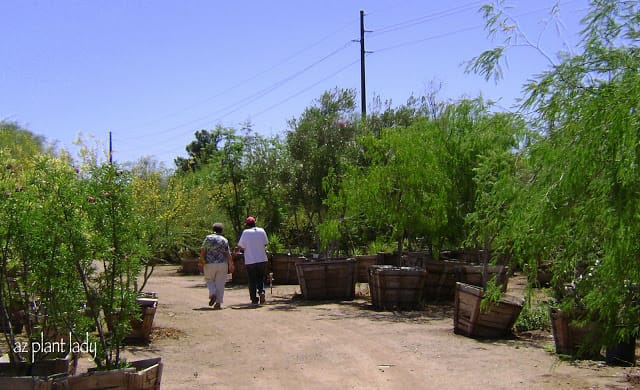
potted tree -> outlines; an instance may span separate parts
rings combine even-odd
[[[590,358],[599,357],[602,344],[600,332],[602,329],[586,309],[584,298],[585,292],[593,287],[593,267],[588,265],[586,261],[573,261],[563,258],[564,253],[558,253],[555,257],[551,255],[553,267],[552,271],[554,275],[550,283],[552,293],[553,303],[549,308],[552,333],[554,338],[555,350],[557,354],[566,355],[578,358]]]
[[[128,176],[112,166],[94,166],[92,171],[82,172],[73,167],[66,155],[35,154],[23,159],[13,159],[0,152],[6,164],[0,175],[0,185],[3,195],[0,201],[0,215],[5,223],[0,228],[0,310],[9,364],[0,364],[0,370],[9,369],[4,375],[0,373],[0,388],[11,388],[24,383],[50,389],[56,381],[66,381],[74,377],[75,366],[69,356],[79,352],[92,352],[97,366],[102,369],[121,367],[125,361],[120,358],[121,338],[133,316],[136,292],[135,280],[141,268],[138,256],[145,253],[138,248],[134,228],[137,222],[130,203]],[[161,371],[161,363],[155,362],[144,375],[146,379]],[[93,337],[92,326],[97,329],[98,340]],[[134,369],[128,376],[137,375]],[[19,315],[11,313],[15,307]]]
[[[0,378],[0,387],[14,386],[13,380],[30,383],[38,379],[31,377],[43,377],[44,386],[51,386],[50,376],[71,374],[76,371],[71,347],[63,348],[70,340],[72,334],[82,334],[87,328],[79,309],[82,298],[81,285],[74,276],[74,261],[86,255],[86,247],[75,244],[82,240],[82,211],[76,208],[79,192],[74,184],[76,173],[67,160],[43,154],[19,161],[9,159],[4,171],[0,173],[0,185],[4,195],[0,203],[0,216],[4,222],[0,228],[1,255],[0,270],[0,313],[4,330],[8,363],[0,363],[0,376],[28,376],[29,378]]]
[[[71,388],[97,388],[96,383],[106,383],[106,376],[113,377],[114,382],[140,382],[142,378],[151,379],[155,386],[159,386],[162,370],[162,363],[159,358],[136,363],[126,362],[122,356],[124,339],[131,333],[131,320],[140,319],[139,292],[137,288],[137,278],[142,268],[141,258],[147,254],[147,248],[137,234],[139,219],[132,206],[131,183],[130,173],[119,169],[114,165],[105,164],[92,166],[83,183],[86,196],[84,206],[87,216],[87,223],[90,228],[86,238],[92,257],[77,259],[76,268],[82,286],[88,313],[96,329],[97,339],[93,340],[97,348],[94,358],[96,371],[67,378],[65,384]]]
[[[524,299],[503,294],[507,283],[499,282],[496,276],[489,280],[489,264],[491,253],[497,254],[493,247],[497,240],[500,250],[509,251],[509,244],[500,242],[500,235],[506,228],[506,216],[515,201],[519,186],[516,170],[517,154],[508,149],[516,146],[518,142],[518,135],[522,132],[523,124],[519,118],[509,115],[497,115],[490,119],[496,132],[503,135],[503,144],[481,156],[474,179],[476,190],[475,210],[467,215],[467,222],[470,229],[469,242],[473,244],[481,244],[483,259],[481,284],[476,286],[458,282],[456,286],[454,312],[454,332],[473,337],[490,338],[503,336],[510,333],[515,322],[523,307]]]
[[[587,318],[599,322],[597,344],[606,345],[629,341],[638,331],[638,305],[627,305],[628,287],[640,283],[640,249],[637,238],[640,234],[640,226],[637,222],[637,190],[640,180],[636,167],[638,158],[637,142],[638,100],[637,77],[640,55],[629,43],[635,39],[640,23],[637,18],[638,4],[607,0],[592,3],[589,12],[583,20],[582,45],[576,54],[564,56],[526,86],[527,93],[522,109],[537,113],[532,124],[541,134],[540,139],[530,147],[527,155],[533,174],[524,190],[529,203],[525,205],[528,237],[524,233],[518,244],[529,242],[529,259],[538,254],[553,255],[553,279],[563,279],[561,272],[581,263],[588,266],[589,290],[577,286]],[[506,48],[502,46],[479,55],[474,67],[489,77],[493,75]],[[517,38],[520,31],[507,21],[500,9],[486,7],[490,27],[511,26],[505,32],[508,38]]]
[[[134,283],[141,269],[140,258],[144,249],[136,239],[134,227],[137,221],[132,212],[128,173],[117,169],[112,165],[92,166],[85,184],[87,193],[87,211],[91,234],[88,240],[91,248],[92,257],[78,264],[78,269],[87,299],[87,305],[92,315],[99,337],[100,353],[96,363],[99,368],[119,368],[121,361],[122,340],[128,331],[129,319],[136,315],[136,307],[135,300],[137,296]]]

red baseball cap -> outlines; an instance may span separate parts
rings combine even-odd
[[[255,224],[256,220],[253,216],[248,216],[245,221],[247,225]]]

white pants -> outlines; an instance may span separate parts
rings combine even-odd
[[[209,298],[216,294],[216,302],[221,304],[223,303],[224,291],[228,270],[228,266],[227,261],[223,263],[206,263],[203,268],[204,276],[209,293]]]

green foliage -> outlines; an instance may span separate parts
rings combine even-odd
[[[244,154],[245,170],[245,186],[247,209],[247,214],[257,215],[260,219],[260,223],[267,231],[282,235],[282,225],[289,211],[287,204],[287,186],[289,182],[291,166],[283,143],[277,138],[269,139],[253,134],[249,134],[244,137],[246,150]]]
[[[246,143],[244,138],[236,134],[234,129],[218,126],[207,138],[207,145],[197,148],[204,157],[198,160],[197,170],[191,179],[197,187],[204,186],[203,189],[219,208],[225,211],[227,221],[235,234],[239,235],[244,225],[247,198],[246,189],[246,171],[244,158],[246,151]],[[212,221],[208,221],[206,225],[210,227]]]
[[[391,253],[397,248],[397,244],[378,240],[369,243],[367,249],[367,253],[371,254],[384,253]]]
[[[544,51],[539,42],[531,40],[524,31],[519,28],[517,19],[508,12],[510,7],[506,0],[498,0],[490,4],[486,4],[481,7],[481,12],[485,21],[485,29],[491,38],[501,35],[503,40],[501,45],[486,50],[476,57],[467,62],[466,71],[482,75],[487,81],[493,78],[496,83],[504,77],[504,70],[503,66],[506,61],[506,54],[508,50],[517,47],[530,49],[547,60],[552,65],[556,65],[551,57]],[[562,29],[562,21],[557,17],[559,4],[555,4],[551,12],[550,17],[540,22],[546,29],[553,23],[558,31]]]
[[[205,168],[193,174],[174,176],[168,182],[167,194],[171,197],[175,197],[176,207],[181,211],[175,215],[174,223],[179,231],[180,239],[177,243],[179,252],[186,250],[198,251],[205,235],[211,232],[212,223],[219,222],[225,224],[225,237],[233,233],[233,226],[229,221],[224,209],[219,204],[217,200],[218,192],[218,187],[215,183],[215,178],[209,169]]]
[[[353,164],[344,176],[340,191],[327,194],[326,204],[330,206],[330,216],[345,223],[340,225],[342,238],[355,236],[369,241],[380,235],[396,242],[400,250],[405,238],[411,242],[420,239],[429,246],[460,245],[469,235],[468,228],[485,227],[487,214],[477,214],[465,226],[465,219],[476,210],[476,201],[487,203],[477,191],[478,173],[489,175],[478,170],[482,164],[487,166],[484,171],[515,163],[516,150],[523,137],[525,127],[522,119],[512,114],[492,114],[482,100],[465,100],[458,103],[441,106],[431,103],[434,109],[420,112],[438,112],[434,118],[418,117],[411,119],[409,126],[382,129],[379,136],[372,134],[359,138],[362,164]],[[373,232],[353,228],[356,226],[372,227]],[[469,243],[484,246],[484,238]],[[324,179],[330,182],[334,176],[328,175]],[[336,188],[333,183],[326,188]],[[492,217],[498,220],[499,214]]]
[[[0,217],[4,221],[0,226],[0,319],[6,324],[9,320],[15,326],[24,321],[28,339],[40,342],[40,338],[67,337],[69,331],[76,340],[82,341],[90,327],[97,330],[89,333],[90,341],[98,346],[95,361],[99,368],[114,368],[123,366],[121,355],[123,340],[130,330],[130,319],[140,314],[135,300],[141,288],[137,282],[143,265],[147,266],[144,275],[146,280],[148,267],[161,252],[176,244],[185,232],[184,213],[199,204],[210,205],[210,197],[196,196],[183,176],[168,177],[158,172],[140,167],[134,175],[111,164],[99,164],[96,153],[83,146],[81,170],[74,168],[67,158],[45,154],[21,155],[7,149],[0,149],[4,169],[0,173]],[[12,363],[31,359],[31,355],[14,353],[15,335],[10,331],[5,339]],[[208,211],[208,207],[193,210],[192,214],[204,218],[202,211]],[[45,354],[35,354],[34,360],[45,358]]]
[[[451,181],[451,190],[448,197],[447,214],[449,221],[444,233],[449,245],[458,246],[471,234],[466,229],[465,220],[469,214],[476,212],[490,213],[494,211],[482,211],[488,205],[481,194],[488,189],[479,187],[492,185],[492,178],[477,178],[478,174],[488,174],[481,164],[500,165],[504,161],[513,161],[515,153],[525,134],[524,121],[516,115],[490,112],[490,106],[480,99],[462,101],[457,104],[448,105],[436,120],[440,130],[444,135],[444,145],[446,156],[442,169]],[[484,238],[472,243],[479,247],[485,246]],[[478,201],[486,203],[477,206]],[[494,190],[501,192],[499,188]]]
[[[226,215],[215,218],[219,221],[224,220],[229,225],[233,235],[239,236],[243,229],[245,217],[250,214],[257,216],[261,224],[268,231],[279,233],[287,211],[283,208],[286,191],[285,183],[290,181],[290,165],[284,152],[284,146],[277,138],[268,139],[252,133],[251,124],[246,124],[245,135],[238,135],[234,129],[217,127],[207,139],[208,146],[200,146],[197,150],[206,150],[206,158],[201,158],[194,172],[184,176],[191,191],[196,189],[208,198],[209,202],[213,202],[216,216],[222,210]],[[204,214],[208,220],[205,226],[210,226],[211,217]],[[211,206],[199,204],[210,210]],[[194,143],[203,143],[201,139]],[[201,132],[195,136],[202,136]]]
[[[288,199],[294,207],[302,207],[311,226],[323,221],[326,213],[326,208],[323,202],[332,188],[327,188],[325,179],[332,171],[336,179],[331,182],[333,186],[337,186],[354,153],[353,147],[357,132],[353,118],[355,106],[355,92],[351,90],[337,90],[323,94],[315,106],[307,107],[299,119],[291,120],[289,124],[290,128],[286,135],[286,149],[290,158],[292,171],[288,187]]]
[[[38,155],[45,152],[45,144],[43,136],[38,136],[23,128],[17,124],[12,122],[0,121],[0,149],[4,151],[4,158],[23,159]]]
[[[270,253],[284,253],[285,249],[285,247],[281,240],[280,236],[274,233],[270,233],[268,236],[268,240],[269,242],[267,246],[267,251]]]
[[[500,255],[504,258],[510,258],[513,250],[513,242],[510,234],[513,227],[510,224],[513,214],[518,212],[518,200],[524,186],[523,171],[523,152],[516,148],[525,134],[525,127],[522,121],[516,116],[498,114],[493,118],[495,123],[491,127],[495,129],[496,139],[503,137],[503,142],[494,142],[492,147],[486,147],[485,151],[477,155],[477,163],[473,169],[474,173],[475,195],[473,206],[468,209],[464,219],[469,232],[465,234],[467,246],[482,248],[495,259]]]
[[[589,318],[602,324],[602,343],[615,342],[637,332],[640,316],[632,286],[640,284],[640,239],[638,217],[640,144],[638,106],[640,98],[640,53],[634,45],[640,32],[639,3],[608,0],[593,1],[584,23],[582,47],[578,54],[567,56],[526,86],[527,94],[523,107],[536,113],[536,120],[533,124],[541,136],[528,150],[524,185],[505,224],[504,237],[509,237],[515,252],[522,260],[531,262],[543,259],[552,261],[553,283],[558,299],[568,303],[585,305]],[[576,294],[566,295],[565,285],[575,286]],[[509,33],[519,35],[516,28]],[[488,19],[491,24],[500,19]]]
[[[497,282],[497,276],[493,276],[487,283],[484,291],[484,295],[480,303],[480,308],[481,312],[485,313],[489,311],[494,306],[499,303],[503,296],[502,285]]]
[[[392,107],[392,102],[388,100],[383,102],[379,96],[374,96],[372,103],[373,110],[369,113],[364,123],[370,133],[379,137],[383,128],[404,127],[408,127],[416,120],[420,118],[434,118],[439,117],[446,105],[445,103],[437,101],[437,93],[441,87],[437,86],[428,95],[419,97],[411,96],[406,103],[396,108]]]
[[[135,300],[137,296],[136,281],[141,269],[141,259],[149,255],[147,247],[138,234],[137,230],[140,219],[134,208],[130,173],[119,169],[113,165],[100,165],[92,168],[84,184],[87,197],[85,205],[90,231],[88,242],[94,261],[78,268],[87,296],[87,305],[96,323],[100,340],[96,364],[101,368],[111,369],[119,366],[121,362],[122,341],[130,330],[129,320],[138,314]]]
[[[42,335],[58,334],[63,335],[70,331],[81,332],[87,327],[84,318],[78,314],[84,296],[81,285],[76,275],[76,262],[89,257],[83,210],[77,207],[83,195],[78,186],[73,184],[77,181],[75,169],[67,161],[46,155],[33,155],[27,160],[14,160],[6,165],[0,177],[0,184],[4,195],[0,201],[0,216],[4,222],[0,228],[0,239],[2,250],[2,261],[0,265],[0,307],[3,321],[11,320],[13,327],[24,321],[28,340],[39,340]],[[20,360],[37,361],[47,356],[43,353],[21,355],[11,349],[15,342],[13,331],[5,338],[11,361],[16,362]],[[18,310],[25,314],[19,317],[13,315]],[[4,159],[7,155],[0,151]]]
[[[525,304],[514,325],[515,329],[519,331],[542,330],[550,330],[550,318],[549,307],[546,305],[533,306],[530,304]]]
[[[451,189],[451,182],[443,169],[446,152],[444,148],[443,135],[433,122],[424,119],[415,122],[407,128],[384,129],[380,138],[368,137],[363,143],[372,164],[363,170],[353,169],[345,180],[343,195],[346,201],[346,216],[362,214],[368,223],[382,233],[386,231],[389,237],[400,245],[406,237],[427,236],[430,243],[438,243],[442,236],[442,229],[447,225],[446,200]]]
[[[335,246],[337,240],[341,237],[340,230],[340,222],[337,220],[328,220],[319,225],[318,232],[321,239],[321,248],[323,252],[325,251],[331,254],[335,254],[336,250]]]
[[[83,340],[90,324],[82,309],[84,303],[98,332],[99,340],[96,362],[100,367],[116,367],[121,364],[120,353],[123,338],[128,330],[130,317],[137,315],[135,282],[140,270],[140,258],[148,255],[145,245],[140,241],[137,232],[140,221],[132,204],[130,174],[110,165],[93,166],[91,170],[80,175],[67,159],[46,155],[35,155],[26,160],[15,160],[6,164],[1,176],[1,184],[4,194],[0,206],[0,213],[5,221],[0,232],[2,243],[2,261],[0,265],[0,303],[3,320],[11,320],[15,326],[19,320],[25,321],[28,340],[56,337],[67,337],[69,331],[76,339]],[[11,361],[31,360],[31,354],[23,356],[13,350],[15,336],[11,333],[6,339]],[[24,314],[21,318],[11,316],[16,309],[21,309]],[[34,354],[34,360],[45,358],[47,354]]]
[[[228,129],[218,126],[215,130],[211,131],[204,129],[195,132],[195,140],[188,144],[185,148],[189,156],[188,158],[177,157],[174,162],[179,171],[184,172],[196,171],[213,159],[219,152],[220,144],[223,140],[229,134]]]
[[[637,18],[638,4],[603,1],[595,3],[585,22],[583,53],[567,59],[556,68],[542,75],[538,82],[529,87],[530,96],[526,103],[540,112],[542,121],[549,124],[545,140],[537,145],[532,155],[541,175],[532,185],[534,191],[547,194],[536,213],[556,223],[557,236],[540,243],[563,253],[556,260],[584,271],[577,273],[579,283],[585,283],[584,277],[590,278],[584,299],[588,309],[605,325],[605,338],[610,340],[625,336],[629,329],[635,332],[639,324],[639,310],[631,303],[628,286],[640,282],[639,255],[638,201],[640,182],[637,166],[640,161],[637,102],[640,98],[640,52],[626,44],[632,42],[640,25]],[[624,323],[628,328],[619,328]]]

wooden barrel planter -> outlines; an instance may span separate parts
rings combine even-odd
[[[441,301],[452,301],[454,300],[458,282],[478,286],[483,286],[483,266],[471,264],[456,260],[435,260],[426,258],[421,261],[422,265],[427,271],[427,278],[425,283],[424,298],[426,302]],[[496,266],[490,265],[488,268],[488,281],[495,276],[498,282],[502,287],[502,292],[506,291],[508,282],[508,268],[500,265]]]
[[[424,291],[424,300],[429,302],[442,300],[451,302],[455,299],[456,283],[462,281],[462,270],[461,263],[457,261],[441,260],[424,260],[423,265],[427,272]]]
[[[484,251],[480,249],[470,248],[466,248],[462,249],[446,250],[440,252],[440,257],[444,259],[456,260],[467,263],[481,263],[484,258]]]
[[[244,260],[244,255],[241,253],[233,256],[234,267],[234,271],[232,275],[232,283],[237,284],[248,284],[248,276],[245,265]]]
[[[475,265],[463,263],[460,264],[461,270],[459,282],[476,286],[483,286],[483,265]],[[495,277],[497,278],[497,283],[502,286],[502,291],[505,292],[507,288],[508,281],[508,277],[507,273],[508,269],[506,266],[498,265],[489,265],[487,271],[488,269],[487,281]]]
[[[303,297],[309,300],[351,300],[355,297],[356,269],[356,260],[351,258],[343,260],[334,260],[312,261],[299,262],[295,264],[299,282]]]
[[[0,389],[23,390],[50,390],[54,389],[55,384],[53,379],[45,377],[22,376],[18,377],[19,376],[4,377],[0,376]]]
[[[368,279],[372,302],[373,306],[380,309],[387,310],[397,309],[402,310],[410,310],[418,308],[422,300],[427,270],[417,267],[400,267],[385,265],[373,265],[368,268]]]
[[[591,340],[590,335],[595,330],[595,325],[585,326],[577,326],[574,321],[580,318],[580,315],[567,313],[558,308],[550,307],[550,315],[552,330],[556,352],[558,354],[568,355],[581,358],[589,358],[598,355],[601,347]]]
[[[429,251],[407,251],[403,253],[408,257],[411,258],[426,260],[434,260],[433,254]]]
[[[273,284],[292,285],[296,285],[299,283],[295,264],[298,262],[304,261],[304,258],[296,255],[286,254],[273,254],[270,260],[271,270],[273,274]]]
[[[417,267],[426,268],[425,264],[434,260],[433,256],[430,251],[405,251],[402,257],[401,264],[402,266]]]
[[[139,390],[159,390],[161,386],[161,381],[163,366],[160,358],[154,358],[129,362],[131,367],[122,369],[103,371],[93,370],[87,373],[62,379],[56,381],[55,385],[57,389],[89,390],[111,390],[116,389]]]
[[[391,253],[385,252],[379,252],[377,255],[378,259],[377,264],[386,265],[401,266],[402,260],[402,255],[396,252]]]
[[[511,334],[513,326],[522,309],[524,303],[524,299],[508,295],[504,295],[500,302],[491,305],[487,311],[483,312],[480,308],[481,301],[484,296],[484,292],[482,288],[462,283],[457,283],[456,288],[454,311],[454,333],[475,338],[499,338]]]
[[[189,275],[197,275],[201,273],[201,272],[198,266],[199,262],[199,258],[189,258],[187,259],[182,259],[181,262],[181,273]]]
[[[143,296],[137,298],[136,301],[139,307],[141,318],[134,318],[129,321],[132,329],[125,339],[127,341],[132,342],[149,341],[153,327],[153,323],[158,303],[158,299],[156,293],[148,293]]]
[[[54,378],[64,377],[76,374],[77,362],[77,356],[71,353],[67,353],[64,357],[45,359],[31,363],[23,362],[16,364],[11,364],[8,362],[0,362],[0,389],[25,390],[30,389],[46,390],[55,388]]]
[[[377,255],[355,255],[356,265],[356,282],[361,283],[369,283],[369,272],[368,270],[370,266],[378,264],[379,259]]]

